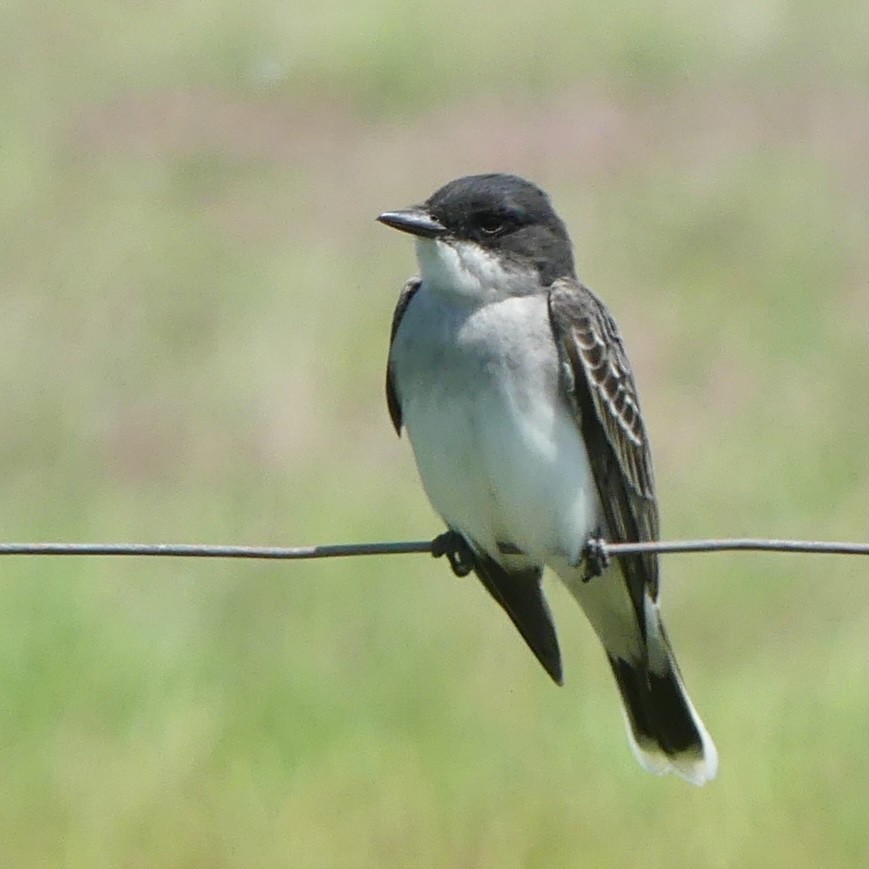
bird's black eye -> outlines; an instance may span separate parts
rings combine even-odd
[[[485,212],[476,216],[475,223],[483,235],[490,236],[498,235],[504,232],[507,228],[508,222],[504,216],[493,212]]]

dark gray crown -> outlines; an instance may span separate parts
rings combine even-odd
[[[461,177],[450,182],[434,193],[424,204],[425,209],[455,238],[474,241],[486,248],[520,262],[530,260],[537,269],[542,283],[547,285],[559,277],[575,275],[571,242],[564,224],[553,209],[546,193],[531,182],[514,175],[493,173]]]

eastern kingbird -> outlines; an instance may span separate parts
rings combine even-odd
[[[631,370],[618,328],[603,302],[576,279],[570,237],[544,191],[513,175],[488,174],[456,178],[421,205],[381,214],[378,221],[415,236],[419,273],[404,285],[394,314],[386,378],[388,409],[397,432],[406,426],[425,492],[450,530],[436,541],[460,576],[472,570],[507,613],[553,681],[562,683],[561,656],[551,615],[540,585],[544,565],[553,570],[578,601],[604,647],[623,700],[630,741],[642,766],[655,773],[674,773],[699,786],[717,775],[717,751],[686,693],[659,612],[658,558],[653,554],[618,558],[618,567],[611,570],[593,541],[602,537],[618,542],[655,540],[659,533],[650,450]]]

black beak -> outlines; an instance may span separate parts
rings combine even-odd
[[[429,214],[424,208],[418,206],[395,211],[385,212],[379,215],[377,220],[388,226],[419,237],[428,238],[436,238],[446,233],[446,228]]]

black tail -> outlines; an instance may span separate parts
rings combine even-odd
[[[663,672],[653,672],[647,665],[608,655],[622,697],[634,748],[640,762],[650,771],[661,774],[673,772],[699,786],[713,778],[717,771],[717,751],[688,697],[672,655],[667,647]],[[650,637],[650,641],[666,640],[664,636]]]

